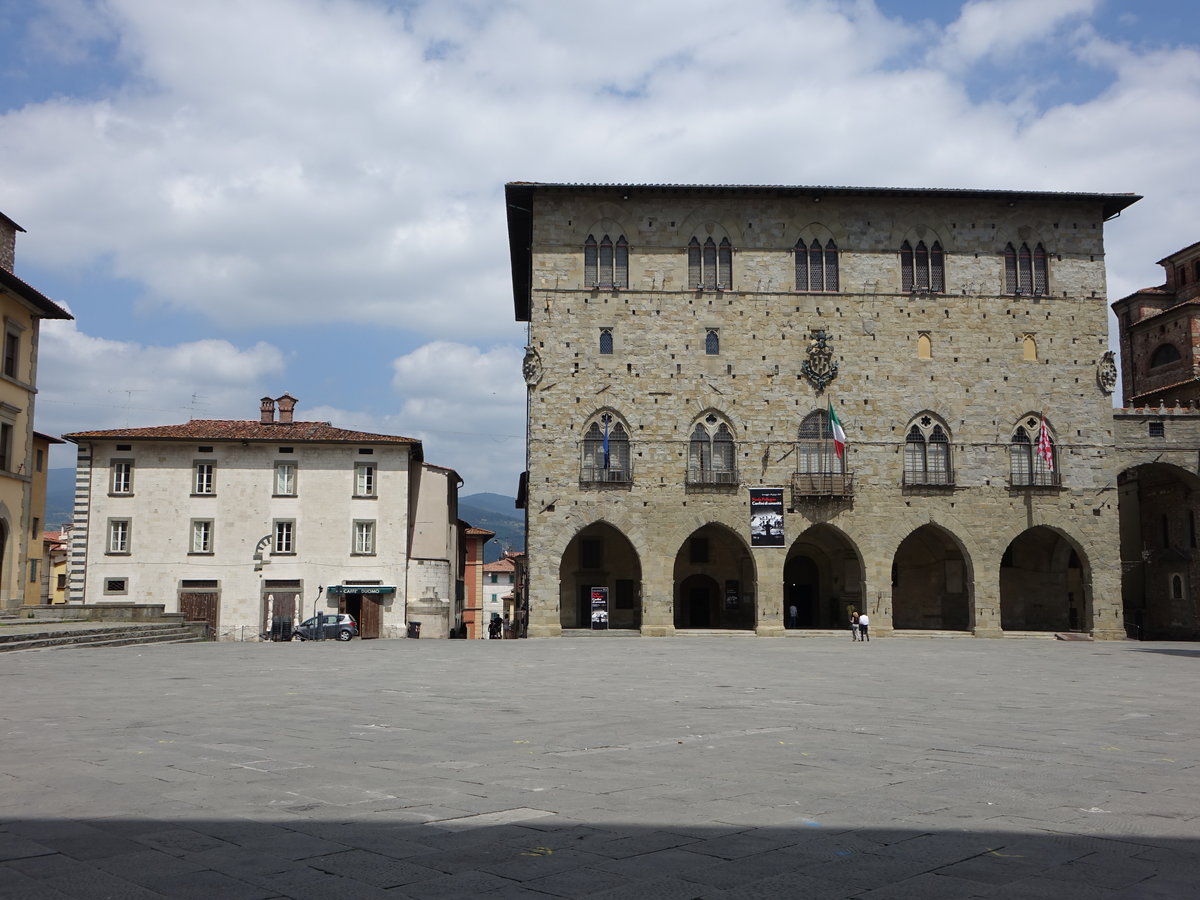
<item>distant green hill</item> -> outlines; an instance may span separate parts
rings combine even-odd
[[[44,522],[46,531],[56,531],[64,524],[73,521],[75,481],[75,468],[50,468],[47,473],[47,492]]]
[[[524,550],[524,511],[515,508],[515,498],[492,493],[480,493],[459,497],[459,517],[476,527],[495,532],[496,536],[485,545],[485,562],[496,561],[504,550]]]

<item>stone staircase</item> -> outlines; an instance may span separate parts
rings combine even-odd
[[[0,625],[0,652],[88,647],[114,647],[151,644],[169,644],[201,642],[207,640],[207,626],[202,622],[190,622],[176,621],[145,623],[130,622],[107,624],[92,622],[42,622],[35,625]]]

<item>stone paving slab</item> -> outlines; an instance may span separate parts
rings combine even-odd
[[[0,899],[29,898],[489,898],[941,900],[1029,898],[1139,900],[1196,896],[1200,875],[1200,713],[1190,699],[1200,647],[1184,644],[882,639],[865,648],[831,635],[799,641],[725,637],[611,641],[573,639],[510,642],[358,641],[347,644],[205,644],[130,647],[97,653],[26,653],[1,656]]]

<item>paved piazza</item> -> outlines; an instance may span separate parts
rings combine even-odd
[[[1055,900],[1196,897],[1200,880],[1200,713],[1195,702],[1200,645],[915,638],[877,639],[864,646],[836,636],[769,639],[729,636],[698,638],[571,638],[504,642],[388,641],[316,644],[204,644],[1,654],[3,785],[0,795],[0,898],[576,898],[1051,898]]]

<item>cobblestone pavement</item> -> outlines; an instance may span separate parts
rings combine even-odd
[[[856,644],[845,638],[775,639],[716,637],[708,639],[561,639],[502,642],[393,641],[275,644],[203,644],[17,653],[1,656],[0,898],[458,898],[852,898],[1121,900],[1197,896],[1200,868],[1200,718],[1195,701],[1200,645],[896,638]]]

